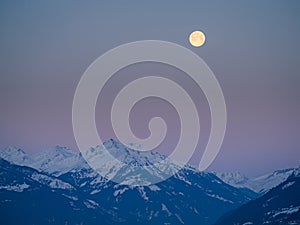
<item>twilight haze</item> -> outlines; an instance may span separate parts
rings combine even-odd
[[[298,166],[300,162],[299,138],[300,130],[300,69],[299,65],[300,39],[300,1],[257,1],[245,2],[235,1],[231,4],[220,1],[193,2],[177,1],[152,2],[131,1],[127,4],[95,1],[50,1],[46,2],[32,1],[1,1],[0,6],[0,75],[0,148],[10,145],[19,147],[29,152],[35,152],[50,146],[59,145],[77,149],[72,129],[72,102],[76,87],[86,68],[98,57],[110,49],[128,42],[150,39],[174,42],[190,49],[204,59],[217,78],[223,90],[226,102],[228,115],[227,130],[220,153],[209,169],[220,171],[239,171],[252,176],[282,168]],[[183,72],[166,65],[151,63],[144,63],[127,67],[115,74],[111,81],[114,85],[108,85],[99,99],[96,112],[103,110],[107,115],[109,105],[121,87],[140,74],[162,74],[178,82],[189,90],[193,98],[201,102],[197,107],[200,113],[201,131],[199,150],[194,156],[191,162],[197,164],[207,140],[210,120],[208,106],[203,94],[196,91],[193,82],[182,75]],[[150,117],[159,115],[166,119],[169,129],[167,140],[177,140],[178,116],[172,107],[159,99],[150,99],[150,103],[141,102],[133,109],[132,115],[138,123],[132,125],[134,130],[142,137],[148,136],[145,128]],[[115,138],[109,123],[109,119],[96,117],[99,133],[106,139]],[[206,42],[200,49],[190,45],[188,37],[193,30],[202,30],[206,37]],[[171,142],[161,146],[170,150],[175,141]]]

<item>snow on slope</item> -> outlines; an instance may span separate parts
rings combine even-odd
[[[73,170],[80,170],[84,168],[88,169],[89,167],[86,162],[80,154],[65,147],[55,146],[56,147],[49,148],[36,154],[31,155],[27,154],[22,150],[14,147],[8,147],[0,151],[0,158],[2,158],[17,165],[28,166],[55,176],[59,176]],[[133,175],[137,173],[137,171],[129,169],[121,174],[118,173],[122,169],[119,165],[107,160],[109,153],[119,160],[127,164],[136,166],[141,165],[149,165],[165,159],[165,157],[156,152],[143,152],[131,150],[120,143],[112,139],[111,139],[94,148],[91,148],[85,152],[86,157],[96,160],[103,175],[106,170],[106,177],[111,178],[115,176],[122,176],[132,174],[133,179],[127,181],[129,185],[140,177],[133,177]],[[256,178],[250,179],[238,172],[215,173],[221,180],[228,184],[238,188],[248,188],[258,193],[264,193],[286,180],[296,169],[283,169]],[[161,178],[169,173],[172,174],[176,165],[165,162],[159,170],[152,170],[150,166],[147,172]],[[110,152],[103,151],[104,147]]]
[[[2,158],[8,161],[18,165],[25,166],[30,165],[32,162],[32,158],[22,150],[18,148],[9,146],[0,151],[0,158]]]
[[[237,187],[245,187],[245,185],[249,180],[248,178],[243,175],[239,172],[225,172],[223,173],[215,173],[221,180],[230,185]]]
[[[251,188],[257,192],[262,193],[264,193],[283,182],[291,175],[293,174],[293,172],[297,169],[291,168],[290,169],[286,169],[274,171],[275,172],[271,173],[252,179],[250,184],[249,184]]]
[[[32,163],[30,166],[40,171],[46,172],[53,175],[58,176],[67,172],[68,172],[73,169],[86,167],[86,163],[82,157],[81,158],[80,154],[65,147],[55,146],[56,147],[49,148],[39,153],[32,155]]]
[[[72,185],[71,185],[68,183],[62,181],[58,179],[53,178],[43,174],[37,173],[33,173],[30,178],[44,185],[51,187],[53,189],[73,189]]]
[[[236,172],[216,173],[217,176],[226,183],[227,183],[235,187],[242,188],[248,188],[258,193],[265,193],[271,189],[275,187],[286,180],[286,179],[294,173],[300,169],[298,168],[291,168],[287,169],[277,170],[271,173],[266,174],[255,178],[249,179],[238,172]]]
[[[115,178],[118,180],[122,181],[122,184],[133,185],[140,184],[147,185],[151,183],[155,179],[159,180],[163,180],[168,177],[175,174],[176,168],[178,168],[176,164],[172,164],[171,162],[167,161],[163,161],[166,157],[156,152],[152,151],[143,152],[134,150],[128,148],[122,144],[112,139],[108,140],[101,145],[94,148],[91,148],[87,151],[83,153],[85,157],[90,162],[92,162],[93,166],[97,171],[101,171],[101,174],[110,179]],[[162,162],[160,164],[153,167],[149,165],[153,165],[158,162]],[[111,155],[114,156],[115,160],[111,160]],[[148,166],[147,168],[141,166]],[[118,162],[124,162],[122,164]]]
[[[7,190],[8,191],[22,192],[30,186],[24,183],[22,184],[8,185],[0,186],[0,190],[3,189]]]
[[[224,214],[218,221],[215,225],[232,224],[264,224],[293,225],[300,224],[300,178],[298,173],[300,168],[297,168],[293,174],[285,181],[272,189],[262,196],[247,203],[228,214]],[[282,171],[275,171],[271,176],[281,174],[284,172],[288,172],[291,170],[286,170]]]
[[[73,169],[80,168],[84,168],[88,166],[80,154],[65,147],[55,146],[56,147],[49,148],[35,154],[26,154],[23,150],[13,147],[8,147],[0,151],[0,157],[8,161],[17,165],[31,167],[39,171],[48,173],[53,175],[58,176],[67,172]]]
[[[123,220],[128,224],[136,224],[136,221],[141,221],[141,224],[159,224],[163,221],[167,224],[191,224],[195,222],[207,225],[213,222],[224,213],[250,200],[249,196],[243,192],[222,182],[213,174],[199,171],[189,166],[185,167],[174,176],[160,183],[146,187],[116,184],[102,177],[85,163],[82,164],[81,155],[64,148],[57,146],[32,156],[32,165],[42,171],[46,171],[52,175],[41,173],[31,168],[14,165],[7,162],[2,162],[2,184],[0,178],[1,193],[5,195],[8,188],[23,191],[22,194],[30,199],[35,205],[39,202],[39,198],[32,199],[32,194],[47,193],[42,195],[47,197],[55,194],[57,198],[49,198],[54,201],[59,200],[58,206],[62,204],[64,211],[68,209],[78,212],[86,213],[85,208],[90,213],[106,213],[102,218],[98,217],[97,222],[114,215],[118,221]],[[92,148],[85,152],[91,156],[99,154],[104,158],[108,152],[103,150],[103,146],[113,155],[123,162],[130,165],[147,165],[161,160],[165,157],[156,152],[140,152],[132,150],[113,140],[109,140],[102,146]],[[139,178],[137,173],[130,167],[127,172],[117,167],[112,167],[108,175],[129,176],[128,184]],[[173,165],[165,164],[166,171],[172,171]],[[86,218],[94,218],[95,214],[89,214]],[[28,186],[19,186],[25,183],[31,187],[24,189]],[[83,224],[97,224],[87,222]],[[156,173],[154,175],[159,176],[162,174]],[[82,201],[85,206],[80,206]],[[154,173],[150,169],[148,173]],[[2,205],[4,209],[8,207]],[[111,222],[107,224],[117,224]]]

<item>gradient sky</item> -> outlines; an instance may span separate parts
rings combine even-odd
[[[153,39],[170,41],[189,48],[205,60],[215,74],[222,88],[226,100],[228,115],[227,133],[220,153],[209,169],[220,171],[240,171],[250,176],[254,176],[277,169],[300,165],[300,103],[300,43],[300,1],[289,1],[168,1],[118,1],[0,1],[0,148],[11,145],[23,148],[26,152],[35,152],[48,146],[61,145],[77,150],[72,130],[71,115],[73,95],[80,78],[88,66],[99,56],[108,50],[121,44],[138,40]],[[197,29],[204,31],[208,40],[203,47],[195,48],[188,44],[188,33]],[[176,69],[159,65],[145,64],[138,69],[144,71],[168,72],[179,80],[181,75]],[[155,115],[154,108],[160,109],[161,101],[155,99],[147,105],[152,108],[147,116]],[[204,130],[208,123],[209,111],[199,106],[203,118]],[[99,121],[99,129],[108,139],[111,131],[100,129],[105,121]],[[186,79],[182,83],[194,91],[191,83]],[[129,68],[119,72],[125,74],[132,74]],[[196,164],[199,160],[197,153],[191,162]],[[205,107],[205,101],[201,94],[198,97]],[[106,102],[112,93],[108,89]],[[133,112],[138,117],[138,107]],[[203,141],[209,133],[204,132]],[[126,83],[126,78],[117,84]],[[178,135],[173,131],[173,140]],[[168,110],[172,111],[171,107],[165,106]],[[97,104],[97,110],[102,107]],[[139,107],[143,108],[143,101]],[[140,122],[147,121],[140,118]]]

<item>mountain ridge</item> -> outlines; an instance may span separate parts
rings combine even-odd
[[[255,192],[260,194],[264,194],[266,193],[274,187],[275,187],[286,180],[287,178],[300,168],[300,165],[299,167],[293,168],[288,168],[284,169],[276,170],[273,172],[258,176],[259,177],[252,178],[248,178],[240,173],[241,172],[229,172],[215,173],[218,177],[226,183],[238,188],[247,188]]]
[[[56,146],[47,148],[38,153],[33,153],[31,154],[27,153],[20,148],[9,146],[0,151],[0,158],[3,158],[18,165],[24,165],[35,168],[35,169],[52,174],[56,172],[59,175],[65,172],[67,172],[77,167],[85,168],[89,167],[86,162],[82,157],[82,153],[74,151],[67,147],[56,145]],[[284,181],[291,175],[296,168],[285,168],[251,178],[247,177],[238,171],[232,172],[212,172],[224,182],[232,186],[239,188],[246,188],[260,194],[263,194]],[[41,161],[47,161],[47,158],[41,156],[45,155],[45,152],[50,152],[53,150],[57,152],[62,150],[68,154],[73,156],[73,160],[68,161],[69,166],[65,168],[60,168],[61,166],[56,163],[50,168],[46,166],[47,163]],[[110,150],[110,154],[122,161],[129,162],[122,158],[122,155],[118,155],[118,150],[121,148],[128,152],[128,148],[113,139],[110,139],[102,144],[88,150],[102,150],[104,145]],[[144,152],[134,151],[130,155],[133,160],[146,153]],[[151,154],[158,156],[158,162],[164,159],[163,155],[158,154],[160,153],[150,151]],[[192,166],[188,164],[186,166],[192,169],[197,170]],[[60,161],[59,157],[54,161]],[[142,165],[146,162],[141,162]],[[55,171],[56,169],[61,171]]]
[[[98,224],[101,220],[105,224],[163,224],[190,224],[199,224],[210,225],[226,212],[250,201],[254,197],[225,183],[213,174],[208,172],[200,172],[190,166],[186,166],[176,174],[163,182],[147,186],[139,186],[135,187],[128,185],[114,183],[101,176],[89,166],[85,161],[71,169],[61,165],[60,168],[66,169],[62,174],[50,168],[59,164],[55,163],[37,164],[39,165],[48,165],[38,169],[7,162],[4,158],[0,163],[1,180],[0,199],[2,208],[6,213],[1,215],[0,222],[25,216],[13,207],[25,206],[27,201],[31,202],[27,208],[38,212],[36,205],[45,210],[44,203],[40,200],[52,196],[50,202],[62,211],[59,204],[66,208],[66,215],[61,215],[59,210],[55,209],[53,213],[39,212],[44,217],[31,218],[39,222],[30,221],[26,224],[54,224],[53,220],[58,224],[68,223],[75,224]],[[140,162],[145,163],[153,157],[159,161],[164,157],[154,153],[142,154],[134,152],[118,144],[113,149],[109,141],[106,147],[111,147],[108,151],[115,151],[119,150],[123,153],[134,155],[123,155],[121,159],[131,161],[147,155]],[[73,154],[56,154],[55,148],[50,156],[57,161],[61,155],[76,161]],[[75,216],[75,222],[71,216],[79,210],[80,217]],[[94,147],[95,151],[101,150],[101,146]],[[46,162],[52,159],[41,156]],[[83,221],[86,216],[94,219]],[[46,218],[53,222],[47,222],[42,218]],[[22,224],[21,220],[14,224]],[[59,151],[69,151],[63,148]],[[11,174],[20,174],[12,177]],[[60,164],[67,161],[61,160]],[[29,180],[24,180],[27,176]]]
[[[300,168],[297,168],[288,178],[288,179],[270,190],[267,193],[256,199],[252,200],[238,208],[232,211],[227,213],[220,218],[215,225],[232,224],[247,224],[258,225],[265,224],[288,225],[293,225],[300,224]]]

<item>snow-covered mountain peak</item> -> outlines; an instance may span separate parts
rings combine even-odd
[[[107,148],[109,149],[112,148],[119,148],[124,146],[119,142],[113,139],[110,139],[108,140],[102,143],[104,144],[100,145],[99,146],[99,147],[103,145]]]
[[[94,152],[104,152],[104,148],[115,158],[124,163],[128,165],[133,165],[137,166],[144,165],[151,165],[165,159],[165,156],[164,156],[157,152],[153,151],[140,151],[132,149],[127,147],[121,143],[113,139],[111,139],[101,144],[103,145],[100,145],[95,148],[91,148],[90,151]],[[132,144],[136,149],[139,145]]]
[[[173,163],[169,160],[164,160],[167,158],[160,153],[153,151],[140,151],[131,149],[120,143],[112,139],[104,143],[103,144],[90,149],[82,153],[84,157],[92,168],[97,171],[103,176],[116,182],[131,186],[148,185],[164,180],[175,174],[180,169],[178,165]]]
[[[300,177],[300,165],[297,169],[296,167],[295,170],[293,172],[293,176],[298,177]]]
[[[0,158],[2,158],[12,163],[20,165],[27,165],[31,163],[32,161],[32,160],[29,155],[26,154],[22,149],[10,146],[9,146],[0,151]]]
[[[74,157],[78,156],[78,153],[66,147],[62,147],[57,145],[58,146],[51,147],[44,150],[34,155],[35,159],[42,157],[43,158],[47,157],[48,158],[58,158],[60,159],[65,158]]]
[[[299,174],[300,170],[299,168],[287,168],[289,169],[284,169],[273,171],[275,172],[265,174],[261,176],[259,176],[255,178],[249,179],[237,172],[233,173],[229,172],[230,173],[216,173],[217,176],[226,183],[227,183],[233,186],[241,188],[248,188],[256,192],[261,194],[265,193],[271,189],[275,187],[286,180],[289,177],[293,174]]]
[[[21,149],[13,146],[9,146],[5,148],[4,147],[3,152],[14,153],[12,152],[17,152],[23,154],[27,154]]]
[[[9,199],[0,203],[3,212],[13,204],[16,214],[10,214],[15,218],[30,218],[25,224],[45,224],[45,218],[52,218],[50,222],[58,224],[99,224],[99,220],[106,224],[137,224],[160,224],[162,220],[166,224],[194,224],[194,222],[207,225],[212,223],[224,213],[237,207],[250,199],[247,194],[235,188],[226,185],[212,174],[206,174],[184,170],[163,182],[145,187],[127,185],[129,181],[125,184],[117,184],[105,179],[92,169],[73,169],[60,176],[54,177],[27,167],[21,167],[0,159],[0,199]],[[111,173],[117,172],[119,176],[128,175],[139,180],[138,174],[131,170],[118,170],[118,168],[112,168]],[[43,213],[40,220],[25,216],[30,212],[38,210],[38,217]],[[55,205],[54,209],[49,211],[49,206]],[[49,151],[55,153],[58,148]],[[12,216],[10,218],[4,221],[11,221]],[[93,148],[96,153],[98,148]],[[53,158],[48,161],[53,162]],[[81,218],[86,219],[81,222]]]
[[[248,178],[239,172],[225,172],[221,173],[215,173],[220,179],[224,181],[224,182],[237,187],[243,187],[248,180]]]
[[[37,169],[40,171],[42,171],[56,175],[59,175],[67,172],[73,169],[86,167],[86,163],[82,158],[79,153],[72,150],[68,148],[59,146],[55,146],[35,154],[32,156],[33,160],[32,167]]]
[[[293,173],[294,169],[295,168],[289,168],[287,169],[277,170],[273,172],[265,174],[261,176],[254,178],[253,181],[256,181],[268,179],[278,179],[283,178],[285,179]]]

